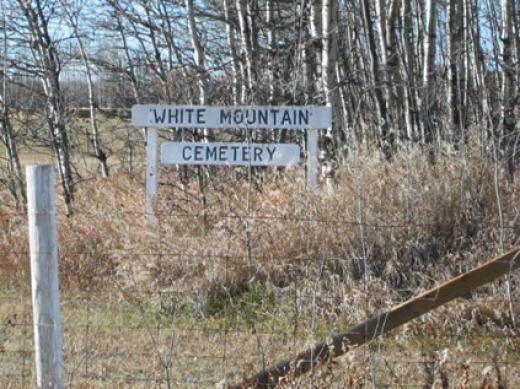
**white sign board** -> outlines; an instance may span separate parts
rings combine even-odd
[[[277,128],[292,129],[325,129],[331,126],[331,108],[326,106],[243,106],[235,107],[159,105],[134,105],[132,109],[132,124],[137,127],[174,128],[178,127],[189,128],[240,128],[263,129]]]
[[[315,188],[317,184],[318,144],[318,129],[330,128],[332,124],[332,111],[330,106],[236,106],[230,107],[218,106],[166,105],[133,105],[132,110],[132,125],[147,128],[147,165],[146,188],[146,211],[149,224],[155,225],[154,205],[156,196],[158,175],[157,162],[158,128],[178,128],[251,129],[307,129],[307,180],[309,188]],[[299,163],[300,151],[297,145],[277,145],[228,143],[206,144],[170,143],[162,146],[162,162],[171,164],[282,166]]]
[[[293,144],[258,144],[236,143],[188,143],[168,142],[161,145],[161,162],[167,164],[211,165],[252,166],[284,166],[296,164],[300,161],[300,146]]]

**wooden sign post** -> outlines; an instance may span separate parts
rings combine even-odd
[[[157,222],[155,214],[155,207],[157,195],[158,181],[158,128],[146,128],[146,152],[147,162],[146,166],[145,199],[145,213],[147,221],[150,226],[155,226]]]

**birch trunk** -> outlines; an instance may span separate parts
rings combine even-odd
[[[332,126],[326,130],[321,154],[324,161],[322,169],[329,191],[332,187],[332,179],[334,175],[333,158],[337,157],[338,141],[338,112],[339,104],[338,100],[336,76],[337,52],[337,19],[338,5],[337,0],[322,0],[322,48],[321,57],[322,61],[321,68],[322,73],[321,76],[325,99],[325,103],[332,108]]]
[[[123,50],[127,61],[128,67],[126,74],[130,80],[131,85],[134,98],[136,104],[140,104],[141,100],[139,88],[137,78],[135,72],[135,68],[129,49],[126,37],[122,23],[120,17],[116,15],[117,23],[117,28],[120,35],[123,46]],[[131,177],[133,174],[133,167],[134,145],[132,131],[127,128],[127,153],[128,169],[128,173]],[[142,132],[143,134],[147,131],[143,128]]]
[[[435,130],[433,124],[432,111],[435,96],[433,90],[434,82],[433,84],[436,32],[436,19],[437,15],[436,8],[436,0],[426,0],[426,22],[423,45],[424,50],[422,80],[423,95],[422,108],[422,115],[421,119],[423,123],[423,143],[430,144],[435,140]]]
[[[47,124],[51,134],[54,153],[58,161],[58,169],[67,216],[72,214],[72,179],[69,140],[65,125],[65,108],[59,82],[60,64],[57,50],[50,36],[47,19],[43,12],[41,0],[30,2],[26,0],[18,0],[28,25],[33,47],[33,52],[42,75],[41,79],[46,100],[46,108],[45,106]]]
[[[378,68],[380,83],[379,88],[381,89],[385,106],[385,111],[389,114],[389,86],[388,61],[387,38],[386,23],[388,16],[386,12],[386,0],[375,0],[376,22],[373,24],[377,34],[377,42],[379,43],[380,63],[379,70]]]
[[[309,66],[309,74],[311,78],[309,85],[309,95],[311,101],[315,99],[317,94],[323,93],[324,89],[323,80],[321,76],[322,72],[321,65],[322,67],[322,53],[323,49],[322,34],[322,0],[312,0],[310,7],[310,35],[312,44],[307,46],[307,53],[306,55]]]
[[[204,51],[199,38],[195,18],[193,0],[185,0],[185,5],[187,10],[188,24],[188,28],[192,45],[197,77],[197,83],[199,92],[198,101],[200,105],[206,105],[207,101],[206,94],[207,94],[206,77],[206,70],[204,58]],[[203,139],[205,142],[209,141],[210,136],[209,131],[206,127],[203,131]]]
[[[167,4],[169,0],[160,0],[158,7],[159,14],[161,22],[161,31],[167,48],[168,56],[168,68],[171,76],[174,69],[178,69],[185,80],[188,78],[184,64],[184,60],[178,47],[174,40],[175,36],[172,26],[172,20],[176,20],[169,14]],[[178,64],[174,64],[174,56],[177,63]]]
[[[322,25],[322,80],[326,105],[336,105],[335,91],[336,87],[335,76],[335,68],[337,60],[337,0],[323,0]]]
[[[399,41],[398,32],[399,10],[401,6],[401,0],[392,0],[388,7],[389,11],[386,18],[386,24],[383,19],[381,27],[386,29],[385,37],[385,70],[388,83],[386,87],[387,93],[387,107],[394,112],[391,116],[392,122],[389,123],[391,128],[404,128],[403,122],[404,112],[403,107],[405,103],[405,95],[399,60]],[[390,132],[390,143],[393,147],[394,134]]]
[[[17,149],[16,140],[10,122],[8,108],[6,104],[5,93],[6,90],[5,85],[5,72],[4,75],[2,93],[0,96],[0,135],[5,147],[9,190],[12,194],[16,202],[16,206],[25,205],[27,201],[26,195],[24,178],[22,172]]]
[[[413,35],[412,6],[412,0],[403,0],[402,14],[401,17],[403,28],[403,54],[402,58],[403,66],[402,73],[405,84],[404,93],[405,91],[405,115],[407,138],[410,141],[414,141],[418,138],[417,114],[418,110],[417,93],[415,78],[415,73],[413,46],[414,39]]]
[[[371,78],[378,114],[378,144],[380,149],[387,158],[390,157],[390,147],[388,133],[388,115],[386,102],[384,94],[382,90],[383,88],[381,76],[381,68],[380,59],[377,53],[376,37],[375,36],[373,23],[371,17],[371,13],[369,0],[363,0],[362,10],[367,36],[371,67]]]
[[[15,135],[11,126],[9,118],[9,111],[7,95],[7,63],[8,47],[7,32],[4,27],[3,35],[3,69],[0,75],[1,82],[0,99],[0,135],[5,147],[6,153],[7,171],[10,190],[15,200],[17,208],[20,204],[26,206],[27,200],[24,177],[21,168],[16,141]],[[6,25],[6,16],[4,8],[3,13],[3,18],[4,26]]]
[[[206,104],[206,71],[204,59],[204,51],[199,38],[195,18],[193,0],[185,0],[185,4],[187,11],[188,23],[188,27],[191,43],[193,50],[193,55],[195,63],[197,76],[197,83],[199,91],[199,104],[204,105]]]
[[[478,13],[477,0],[471,0],[472,2],[470,9],[471,13],[470,17],[474,22],[470,24],[471,28],[471,40],[473,69],[479,101],[479,106],[478,110],[480,115],[477,119],[481,123],[480,136],[482,146],[492,140],[492,132],[491,130],[493,125],[491,119],[488,100],[489,96],[485,80],[485,61],[482,49],[480,43],[480,22],[478,18]]]
[[[239,97],[239,81],[238,76],[240,71],[239,62],[236,45],[235,34],[231,17],[231,4],[230,0],[224,0],[224,13],[226,28],[226,36],[229,53],[231,61],[232,93],[232,101],[234,105],[238,105]]]
[[[268,73],[269,91],[268,102],[271,106],[275,104],[275,99],[277,94],[276,81],[276,67],[275,63],[276,55],[276,32],[274,18],[274,7],[273,0],[266,0],[266,8],[267,38],[268,54],[267,69]]]
[[[78,30],[78,27],[68,8],[68,6],[65,0],[60,0],[61,5],[70,26],[78,44],[81,58],[85,72],[87,84],[90,117],[91,129],[91,141],[95,156],[98,161],[100,168],[102,177],[107,178],[109,174],[109,170],[107,162],[107,156],[102,144],[99,133],[97,122],[97,117],[96,110],[98,106],[93,84],[90,61],[85,47]]]
[[[144,9],[146,17],[148,30],[149,38],[152,48],[153,57],[154,61],[152,62],[150,58],[148,63],[153,64],[152,66],[155,72],[159,77],[162,86],[163,92],[163,97],[167,103],[171,103],[172,99],[170,87],[169,82],[169,71],[165,67],[162,58],[162,51],[156,33],[156,29],[153,23],[153,20],[148,6],[145,6]],[[146,44],[142,39],[139,39],[140,45],[144,48]]]
[[[458,147],[462,137],[462,126],[461,122],[459,94],[460,90],[460,81],[459,77],[460,71],[461,40],[462,30],[460,14],[461,12],[459,0],[447,0],[446,7],[446,39],[448,59],[448,64],[447,69],[448,73],[447,88],[447,102],[449,130],[455,147]]]
[[[253,56],[251,42],[251,29],[249,24],[247,0],[236,0],[236,7],[240,30],[240,46],[243,70],[244,81],[247,82],[247,87],[245,90],[243,86],[241,101],[242,104],[246,104],[247,97],[249,94],[249,101],[253,98],[251,94],[253,90],[254,82],[253,71]]]
[[[503,146],[505,153],[505,158],[507,159],[508,177],[510,181],[514,181],[515,159],[516,155],[515,150],[515,144],[516,142],[514,130],[515,123],[514,118],[514,97],[515,73],[515,67],[513,55],[513,39],[512,32],[513,2],[510,0],[501,0],[501,9],[502,23],[501,34],[502,86],[501,123],[503,129]]]

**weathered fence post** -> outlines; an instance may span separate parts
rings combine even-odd
[[[462,297],[474,289],[513,271],[520,268],[520,246],[475,268],[396,306],[388,311],[378,314],[345,332],[336,333],[331,335],[328,341],[319,343],[264,370],[249,378],[244,379],[241,383],[229,385],[227,389],[241,389],[245,388],[266,389],[274,388],[288,377],[294,378],[311,370],[317,365],[325,365],[334,358],[341,356],[356,347],[367,343],[378,336],[382,335],[458,297]]]
[[[32,293],[37,384],[37,388],[64,388],[64,381],[59,296],[58,273],[58,253],[56,223],[56,211],[54,189],[53,165],[31,165],[26,167],[29,229]]]

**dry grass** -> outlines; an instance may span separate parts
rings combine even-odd
[[[132,377],[178,380],[180,387],[192,380],[218,382],[225,377],[235,379],[262,366],[261,354],[269,364],[336,329],[343,330],[362,319],[466,270],[516,243],[519,234],[517,184],[507,185],[488,158],[476,153],[444,153],[433,165],[417,150],[386,163],[371,155],[353,155],[338,174],[334,188],[313,193],[306,191],[302,171],[290,170],[276,178],[268,171],[249,184],[246,170],[223,168],[204,180],[205,201],[195,178],[182,189],[178,173],[174,168],[162,167],[157,229],[147,228],[143,213],[143,186],[141,180],[115,173],[109,180],[91,179],[76,184],[74,217],[67,218],[59,211],[60,271],[64,299],[64,326],[69,347],[68,362],[71,371],[85,369],[83,338],[93,336],[89,349],[97,356],[90,366],[93,375],[117,378],[108,385],[147,386],[146,381],[131,381]],[[496,387],[505,382],[512,387],[520,383],[515,364],[519,363],[518,342],[501,280],[411,323],[385,341],[378,341],[337,362],[340,369],[324,366],[320,373],[303,379],[322,387],[357,387],[371,384],[412,387],[434,382],[437,386]],[[13,290],[19,290],[28,283],[26,221],[24,215],[14,215],[5,192],[0,208],[0,256],[1,282]],[[158,356],[167,354],[173,328],[175,336],[175,375],[168,378]],[[128,331],[128,325],[146,322],[164,332],[155,337],[162,350],[155,349],[149,331]],[[518,276],[511,276],[515,314],[520,312]],[[74,382],[103,386],[102,382],[82,380],[78,372]],[[2,322],[10,314],[4,305],[0,311]],[[213,339],[203,328],[219,328]],[[113,355],[133,355],[124,363]],[[498,212],[497,192],[503,212],[502,220]],[[495,172],[500,177],[498,189],[494,182]],[[203,338],[193,334],[202,327]],[[94,332],[84,335],[86,325]]]

